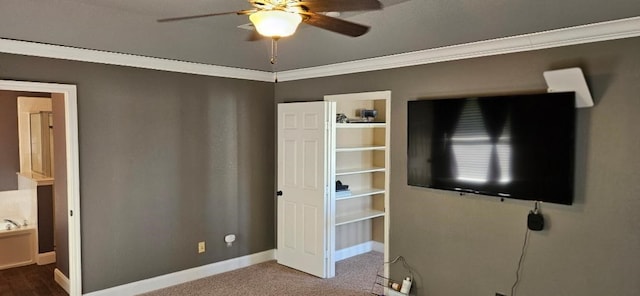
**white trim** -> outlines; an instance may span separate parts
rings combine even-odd
[[[281,82],[362,72],[389,69],[456,60],[535,50],[610,40],[640,36],[640,17],[622,19],[547,31],[450,46],[354,61],[279,72],[277,80]]]
[[[382,253],[385,251],[385,244],[375,241],[370,241],[335,251],[334,257],[336,262],[372,251],[376,251]]]
[[[60,286],[69,294],[71,294],[70,291],[70,282],[68,278],[58,269],[56,268],[54,271],[54,279],[56,283]]]
[[[380,252],[381,253],[385,252],[386,248],[385,246],[389,245],[388,244],[384,244],[376,241],[372,241],[372,251]]]
[[[236,68],[173,60],[135,55],[63,46],[7,39],[0,38],[0,52],[23,55],[78,61],[89,62],[104,64],[126,66],[148,69],[219,77],[223,77],[270,82],[274,82],[274,75],[269,72]]]
[[[325,199],[325,252],[326,252],[324,261],[326,278],[332,278],[336,276],[335,261],[335,254],[336,230],[335,226],[336,218],[336,210],[335,187],[336,176],[335,172],[336,168],[336,146],[335,117],[337,104],[334,102],[325,102],[325,120],[326,124],[325,133],[325,160],[324,165],[325,179],[329,183],[325,185],[325,191],[324,195]]]
[[[69,285],[70,296],[81,295],[82,287],[81,259],[80,208],[79,173],[79,156],[77,114],[77,91],[75,85],[47,83],[14,81],[8,80],[0,80],[0,90],[25,91],[32,92],[63,93],[65,102],[66,138],[67,198],[68,210],[73,211],[74,215],[68,217],[69,263],[69,278],[75,279]]]
[[[56,255],[55,251],[51,251],[51,252],[42,253],[38,253],[36,257],[36,264],[39,265],[44,265],[54,263],[56,262]]]
[[[275,259],[275,249],[265,251],[210,264],[159,276],[110,288],[89,293],[84,295],[92,296],[123,295],[136,295],[176,285],[230,271],[237,269],[246,267]]]
[[[80,188],[79,155],[78,129],[77,92],[74,84],[71,90],[65,93],[65,123],[67,139],[66,143],[67,159],[67,187],[69,219],[69,226],[68,230],[69,236],[69,256],[70,260],[69,265],[69,276],[72,281],[71,291],[70,296],[82,295],[81,250],[81,225]]]
[[[277,77],[280,82],[372,71],[488,56],[603,41],[635,37],[640,36],[640,16],[628,18],[508,37],[437,48],[334,64],[278,72]],[[273,82],[275,77],[274,73],[269,72],[158,58],[54,45],[0,38],[0,52],[14,54],[116,65],[183,73],[269,82]]]

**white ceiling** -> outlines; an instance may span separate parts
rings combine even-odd
[[[267,71],[298,69],[466,43],[631,17],[640,16],[640,1],[635,0],[382,0],[384,10],[342,15],[349,20],[371,26],[369,33],[357,38],[348,37],[305,25],[293,36],[279,41],[278,62],[275,67],[269,63],[270,41],[246,42],[249,32],[236,27],[248,23],[247,16],[227,15],[195,20],[166,23],[155,22],[160,18],[217,12],[235,11],[251,7],[245,0],[54,0],[0,0],[0,37],[5,38],[148,56],[216,65]]]

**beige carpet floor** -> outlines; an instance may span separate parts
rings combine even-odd
[[[274,261],[265,262],[248,267],[174,286],[144,294],[145,296],[206,295],[245,296],[259,295],[263,296],[274,295],[289,295],[356,296],[370,295],[378,271],[383,263],[383,255],[378,252],[370,252],[343,260],[336,263],[336,277],[329,279],[322,279],[278,264]]]

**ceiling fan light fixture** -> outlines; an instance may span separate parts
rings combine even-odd
[[[302,22],[302,17],[299,13],[294,13],[278,10],[261,10],[250,15],[249,18],[254,25],[258,33],[266,37],[277,38],[290,36],[290,35],[294,34],[298,26]]]

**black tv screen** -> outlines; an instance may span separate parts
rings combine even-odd
[[[511,198],[541,201],[563,204],[573,204],[575,134],[576,122],[575,96],[573,92],[558,93],[408,101],[408,185]]]

